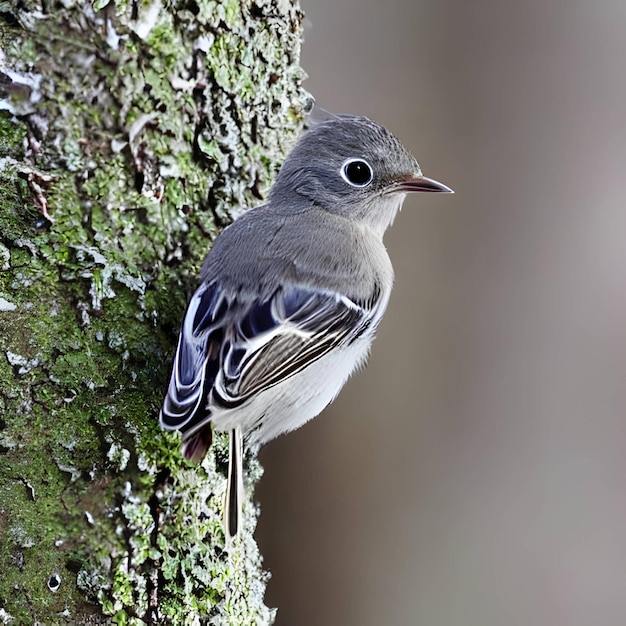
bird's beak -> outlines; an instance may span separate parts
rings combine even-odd
[[[390,192],[432,192],[455,193],[452,189],[437,181],[423,176],[417,176],[413,177],[410,177],[397,183],[390,188]]]

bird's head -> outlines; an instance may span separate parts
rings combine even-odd
[[[292,207],[296,210],[313,204],[323,209],[368,225],[382,234],[391,223],[408,192],[453,192],[450,188],[434,180],[424,177],[417,161],[387,129],[365,117],[329,115],[322,121],[311,126],[293,147],[280,170],[269,197],[271,203]]]

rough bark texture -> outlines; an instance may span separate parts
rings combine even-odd
[[[241,624],[272,622],[273,612],[262,603],[266,577],[252,536],[257,513],[251,499],[246,502],[244,534],[235,545],[225,546],[221,523],[227,449],[220,436],[202,466],[192,466],[180,458],[178,437],[160,432],[156,418],[165,387],[178,326],[196,272],[213,236],[231,219],[230,207],[258,204],[299,125],[310,100],[302,90],[299,63],[302,15],[295,1],[192,0],[139,2],[10,0],[0,4],[0,623]],[[251,457],[248,475],[249,495],[262,470]]]

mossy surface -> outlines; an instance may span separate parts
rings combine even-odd
[[[216,233],[231,220],[233,207],[257,205],[298,129],[309,98],[302,90],[298,60],[302,16],[296,4],[234,1],[152,2],[6,2],[0,11],[0,71],[10,70],[11,81],[0,82],[0,572],[0,623],[109,623],[234,624],[271,623],[273,612],[263,605],[265,577],[252,536],[257,513],[250,499],[246,504],[244,534],[235,545],[224,546],[221,517],[227,449],[220,435],[202,466],[194,466],[180,459],[177,436],[161,432],[156,421],[179,323],[198,268]],[[252,486],[262,471],[252,457],[247,478]]]

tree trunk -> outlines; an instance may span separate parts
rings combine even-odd
[[[243,534],[233,546],[225,546],[221,522],[227,458],[226,439],[216,435],[213,451],[199,467],[180,458],[178,436],[160,431],[157,420],[186,298],[213,237],[231,218],[230,207],[258,204],[298,127],[310,100],[302,88],[299,61],[302,15],[295,1],[192,0],[139,2],[10,0],[0,6],[0,623],[236,624],[271,623],[274,613],[262,603],[266,578],[252,534],[258,514],[249,496],[262,471],[254,458],[249,458]]]

